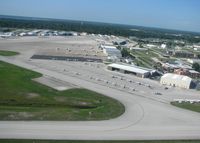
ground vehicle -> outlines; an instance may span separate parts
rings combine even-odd
[[[162,93],[156,92],[155,91],[155,95],[162,95]]]

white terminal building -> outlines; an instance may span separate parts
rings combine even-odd
[[[160,84],[161,82],[161,84],[170,86],[183,88],[188,89],[192,88],[193,85],[192,78],[188,77],[189,76],[180,75],[169,73],[165,74],[161,77]]]
[[[107,68],[112,71],[116,71],[127,74],[131,74],[142,78],[147,78],[151,76],[153,72],[156,72],[153,70],[149,69],[136,66],[131,65],[117,64],[114,63],[109,65],[108,66]]]
[[[102,45],[100,46],[103,50],[103,53],[107,55],[105,56],[108,56],[108,59],[114,60],[119,59],[122,57],[121,53],[122,52],[115,47],[116,46],[110,46]]]

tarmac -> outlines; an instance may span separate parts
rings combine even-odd
[[[31,56],[36,53],[38,48],[42,48],[42,44],[38,44],[36,43],[42,39],[32,38],[31,37],[26,40],[20,39],[0,41],[0,49],[3,49],[17,51],[21,53],[20,55],[12,57],[4,57],[0,56],[0,60],[41,73],[49,79],[54,79],[55,84],[51,85],[56,87],[58,85],[63,82],[83,88],[89,89],[116,99],[125,105],[125,113],[119,117],[114,119],[99,121],[17,121],[0,121],[0,138],[21,139],[45,139],[68,140],[161,140],[184,139],[200,139],[200,113],[193,112],[172,106],[170,102],[177,98],[186,99],[194,99],[199,100],[200,96],[199,92],[192,90],[187,90],[176,88],[169,88],[167,91],[164,86],[160,85],[159,82],[148,79],[143,79],[129,75],[126,75],[106,70],[106,65],[99,63],[77,62],[50,60],[42,60],[30,59]],[[161,95],[155,95],[155,91],[163,94]],[[57,39],[50,39],[56,41]],[[29,44],[33,42],[34,44]]]

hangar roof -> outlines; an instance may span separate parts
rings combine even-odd
[[[113,63],[115,64],[111,64],[107,66],[111,67],[121,69],[132,72],[143,74],[150,72],[150,71],[140,67],[128,65],[117,64]]]
[[[118,49],[114,46],[112,46],[102,45],[102,48],[107,49]]]
[[[178,81],[183,82],[190,82],[193,80],[191,78],[187,76],[174,74],[170,73],[166,73],[168,74],[165,74],[161,77],[165,79],[167,79],[171,80],[169,79]]]

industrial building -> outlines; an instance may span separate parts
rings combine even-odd
[[[143,78],[147,78],[150,77],[153,71],[153,70],[140,67],[136,66],[128,65],[116,64],[115,63],[108,65],[108,66],[107,68],[112,71],[118,71],[122,73],[128,74],[132,74],[139,77]]]
[[[171,70],[174,71],[176,69],[188,69],[192,70],[192,67],[190,65],[186,64],[181,61],[174,61],[176,62],[172,62],[168,63],[169,62],[165,63],[161,63],[163,68],[167,70]]]
[[[188,76],[192,78],[200,78],[200,73],[194,70],[184,69],[180,69],[182,68],[178,69],[175,69],[174,72],[175,74]]]
[[[172,86],[177,87],[188,89],[192,88],[194,86],[192,80],[193,79],[187,76],[181,75],[180,75],[169,73],[165,74],[161,77],[160,83],[164,85]]]
[[[175,57],[182,58],[195,58],[195,54],[191,52],[185,51],[175,51],[174,54]]]
[[[104,55],[105,53],[108,57],[108,59],[120,59],[122,57],[121,52],[122,51],[118,50],[115,46],[109,46],[101,45],[100,47],[102,48]]]

